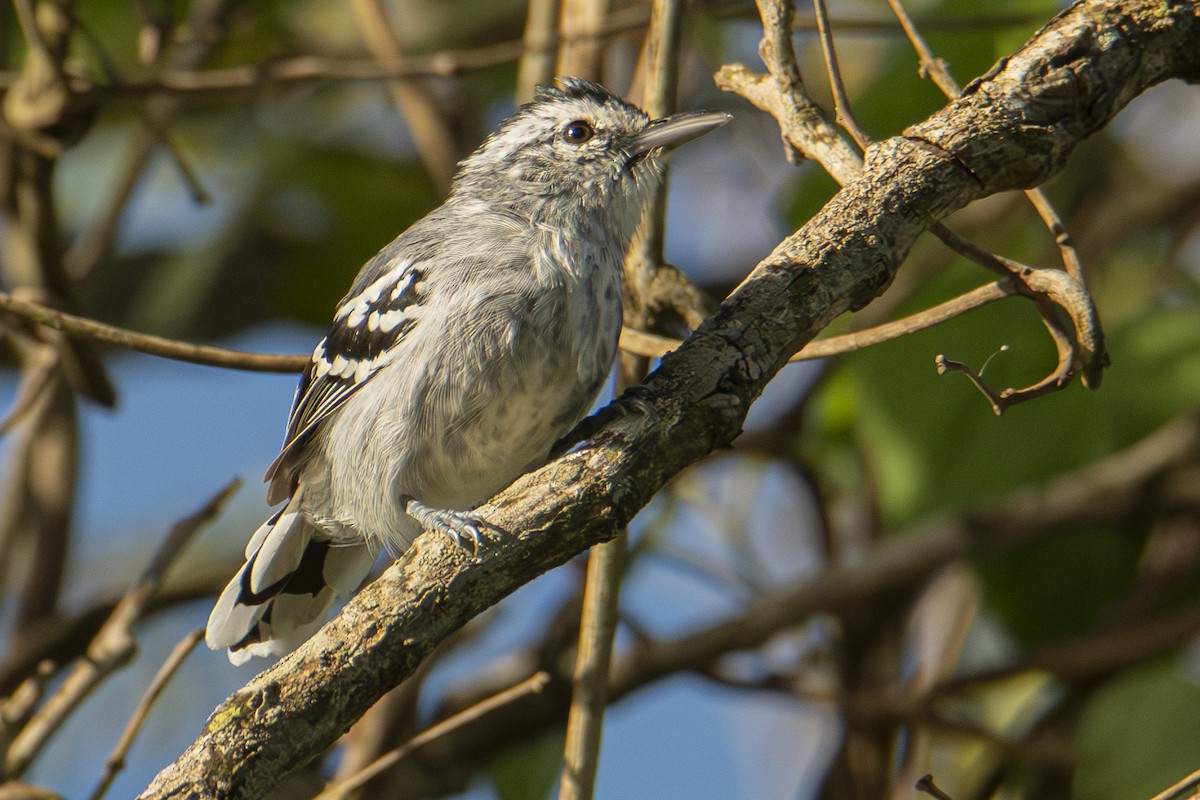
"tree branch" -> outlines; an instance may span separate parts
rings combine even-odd
[[[260,674],[218,707],[193,745],[155,779],[141,797],[261,797],[284,775],[328,746],[381,695],[408,676],[442,639],[529,580],[618,532],[674,474],[736,437],[750,405],[790,356],[841,312],[867,304],[892,278],[915,239],[935,221],[987,194],[1039,184],[1061,168],[1074,147],[1147,87],[1171,77],[1200,78],[1200,6],[1176,0],[1091,0],[1068,9],[935,116],[868,150],[865,169],[802,229],[787,239],[695,333],[634,391],[640,402],[572,453],[519,480],[478,511],[506,535],[487,535],[483,558],[474,558],[440,536],[424,535],[377,581],[363,590],[307,644]]]

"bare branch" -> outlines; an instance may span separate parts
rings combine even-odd
[[[594,547],[590,550],[572,688],[572,699],[568,715],[559,796],[567,800],[590,800],[593,796],[604,716],[608,702],[608,673],[618,618],[617,603],[626,561],[626,534],[622,532],[611,540]]]
[[[161,357],[209,366],[276,373],[298,373],[308,366],[309,356],[299,355],[254,353],[191,343],[136,332],[59,311],[0,292],[0,308],[73,336],[85,336],[101,342]],[[813,360],[854,351],[936,325],[986,304],[1020,292],[1009,282],[1000,281],[910,316],[865,330],[831,337],[811,343],[792,357],[792,361]],[[658,335],[623,326],[619,345],[623,351],[648,358],[658,358],[679,347],[683,340]]]
[[[619,621],[618,601],[627,561],[627,533],[623,531],[611,540],[594,546],[589,554],[579,634],[572,683],[572,699],[568,714],[559,795],[562,800],[590,800],[594,795],[604,717],[608,703],[608,683],[613,645]],[[642,79],[641,107],[652,117],[659,118],[675,112],[682,27],[683,4],[678,0],[654,0],[651,6],[651,19],[638,71]],[[666,185],[664,180],[643,211],[642,222],[628,250],[624,266],[624,306],[626,318],[639,328],[646,328],[652,319],[650,289],[663,261]],[[620,354],[616,391],[621,391],[640,382],[647,372],[648,359]],[[583,52],[575,55],[583,60],[590,54]]]
[[[265,372],[294,373],[302,371],[308,365],[309,357],[300,356],[251,353],[176,341],[148,334],[138,333],[53,309],[43,305],[0,292],[0,309],[14,313],[42,325],[76,337],[83,337],[149,354],[203,365]]]

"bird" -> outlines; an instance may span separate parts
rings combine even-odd
[[[380,551],[403,552],[423,529],[433,529],[478,552],[482,522],[471,510],[547,459],[552,447],[589,411],[612,370],[622,322],[622,263],[645,206],[664,180],[664,151],[724,125],[732,117],[724,112],[685,112],[654,119],[595,82],[562,77],[538,90],[461,163],[445,202],[408,228],[365,264],[335,311],[331,327],[316,346],[295,394],[281,450],[266,472],[268,503],[283,504],[252,536],[245,550],[246,561],[219,596],[208,619],[205,642],[213,650],[226,649],[231,663],[290,652],[320,627],[335,600],[352,594],[366,578]]]

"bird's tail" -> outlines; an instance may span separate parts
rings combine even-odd
[[[223,591],[209,616],[205,642],[213,650],[228,648],[230,661],[236,665],[246,662],[251,656],[284,655],[299,645],[319,628],[335,598],[351,594],[366,577],[377,555],[367,543],[335,544],[328,534],[313,526],[300,510],[302,487],[298,489],[288,504],[260,527],[246,546],[246,562]]]

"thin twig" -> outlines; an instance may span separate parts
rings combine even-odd
[[[437,739],[481,718],[495,710],[542,691],[549,684],[550,676],[545,672],[538,672],[529,678],[435,724],[415,736],[403,745],[382,755],[354,775],[340,782],[326,786],[313,800],[342,800],[374,778],[393,767],[421,747]]]
[[[60,365],[58,349],[50,344],[42,342],[34,345],[27,354],[22,357],[21,377],[17,393],[0,423],[0,435],[7,434],[23,420],[36,408],[46,389],[51,386]]]
[[[216,516],[229,496],[240,486],[240,480],[234,480],[225,486],[196,512],[174,524],[149,564],[114,609],[88,647],[86,655],[76,663],[59,688],[32,717],[12,742],[5,756],[4,775],[18,778],[74,710],[101,682],[132,657],[136,647],[132,629],[141,618],[163,580],[170,565],[200,528]]]
[[[1084,283],[1082,263],[1069,232],[1058,213],[1046,196],[1044,191],[1039,187],[1024,192],[1050,232],[1059,250],[1065,271],[1080,284]]]
[[[835,118],[838,124],[849,133],[861,150],[865,151],[870,144],[870,137],[861,129],[853,113],[840,71],[828,18],[828,14],[824,0],[813,0],[813,4],[820,42],[830,82],[835,108]]]
[[[918,29],[899,0],[887,0],[893,13],[918,56],[921,76],[931,79],[948,98],[956,97],[960,92],[960,88],[949,72],[948,64],[941,57],[936,56],[920,34]]]
[[[196,171],[191,165],[167,129],[154,114],[153,109],[143,108],[139,109],[141,122],[154,141],[162,147],[188,191],[192,202],[198,205],[208,205],[212,200],[211,195],[201,181]]]
[[[1196,770],[1185,778],[1162,792],[1155,795],[1151,800],[1195,800],[1200,794],[1200,770]]]
[[[970,311],[1001,299],[1022,293],[1012,280],[1003,280],[988,284],[932,307],[903,318],[862,330],[815,340],[790,358],[791,362],[822,359],[856,351],[939,325]],[[622,330],[621,347],[628,352],[652,358],[658,358],[675,349],[681,344],[680,340],[626,328]]]
[[[124,768],[127,754],[153,706],[170,680],[182,665],[184,661],[204,636],[204,629],[200,628],[192,631],[176,644],[146,689],[113,750],[106,760],[100,779],[90,795],[90,800],[100,800],[107,791],[118,772]]]
[[[987,385],[982,378],[981,374],[966,364],[946,358],[942,353],[935,357],[935,365],[939,375],[943,375],[949,372],[963,374],[988,401],[997,417],[1001,415],[1005,409],[1004,400]]]
[[[252,353],[184,342],[132,331],[103,323],[84,317],[61,312],[41,304],[25,300],[0,292],[0,308],[73,337],[82,337],[153,355],[202,365],[254,371],[281,373],[297,373],[305,368],[309,360],[307,356]]]
[[[626,557],[627,534],[623,532],[610,541],[592,548],[589,554],[579,636],[572,685],[572,698],[568,714],[562,772],[559,787],[559,800],[589,800],[593,797],[603,722],[608,696],[608,671],[611,660],[612,645],[618,618],[617,603]]]

